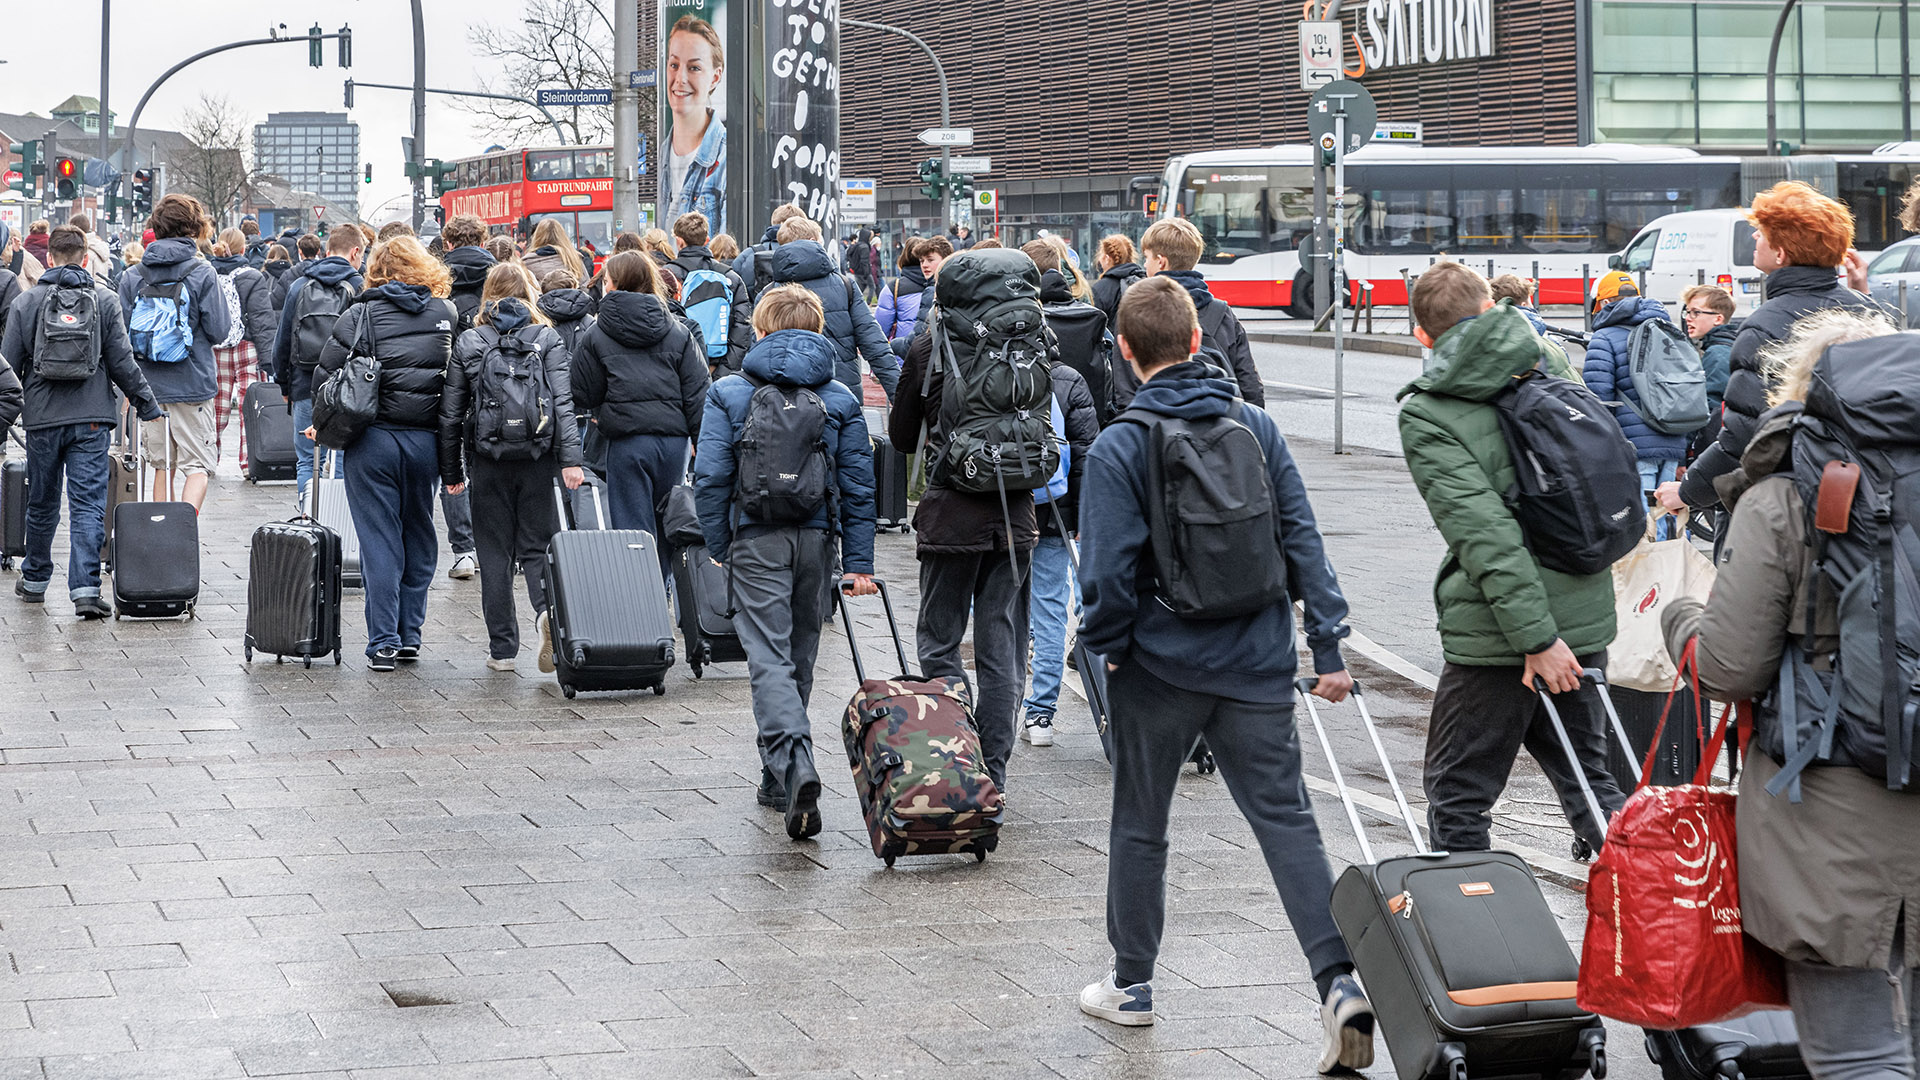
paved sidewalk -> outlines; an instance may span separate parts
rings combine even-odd
[[[422,662],[387,676],[365,671],[357,593],[349,593],[345,666],[240,662],[248,535],[254,522],[285,514],[288,487],[249,488],[229,474],[217,483],[206,515],[200,618],[191,622],[79,624],[61,595],[35,609],[0,595],[0,712],[0,939],[12,963],[0,973],[0,1078],[330,1078],[836,1077],[1311,1077],[1318,1049],[1310,979],[1257,851],[1218,777],[1184,776],[1177,810],[1157,1028],[1126,1031],[1080,1015],[1073,994],[1103,972],[1107,772],[1084,708],[1065,696],[1059,745],[1016,752],[1002,848],[981,865],[966,857],[910,858],[889,872],[870,853],[837,752],[840,707],[854,685],[842,635],[826,636],[813,716],[828,832],[796,845],[752,798],[758,773],[743,665],[722,665],[697,682],[676,667],[666,695],[561,697],[549,676],[487,672],[478,583],[435,580]],[[1405,475],[1390,458],[1338,458],[1297,446],[1362,629],[1420,661],[1420,610],[1438,547],[1404,512]],[[1415,777],[1425,706],[1420,692],[1359,660],[1403,779]],[[910,625],[915,595],[911,537],[883,536],[880,555]],[[1385,793],[1349,713],[1337,709],[1339,752],[1370,791]],[[1337,803],[1317,802],[1335,862],[1358,857]],[[1629,1032],[1615,1031],[1614,1076],[1651,1076]],[[857,608],[870,654],[886,632],[875,601]],[[1578,897],[1548,889],[1570,937],[1580,930]],[[1553,828],[1503,824],[1546,849]],[[1309,770],[1326,775],[1309,736]]]

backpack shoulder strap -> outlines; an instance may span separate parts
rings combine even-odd
[[[1208,304],[1198,318],[1204,337],[1211,338],[1224,328],[1228,319],[1232,317],[1230,309],[1225,303],[1216,299],[1213,303]]]

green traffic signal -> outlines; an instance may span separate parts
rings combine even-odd
[[[318,68],[323,66],[323,29],[316,23],[308,32],[309,42],[309,61],[310,67]]]

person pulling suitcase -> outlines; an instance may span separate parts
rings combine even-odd
[[[1326,555],[1302,479],[1272,418],[1237,401],[1232,382],[1193,358],[1202,337],[1193,301],[1175,281],[1156,277],[1129,289],[1117,312],[1118,345],[1142,384],[1131,407],[1100,435],[1089,452],[1081,504],[1083,644],[1109,661],[1113,795],[1107,911],[1114,970],[1080,993],[1082,1011],[1122,1025],[1154,1022],[1152,978],[1164,924],[1169,815],[1178,779],[1196,738],[1205,736],[1231,793],[1255,834],[1316,982],[1325,1039],[1319,1071],[1364,1068],[1372,1063],[1374,1015],[1329,910],[1333,882],[1304,782],[1292,705],[1297,664],[1291,589],[1301,592],[1317,677],[1310,691],[1333,702],[1345,699],[1352,684],[1339,650],[1348,608]],[[1201,451],[1176,455],[1168,450],[1173,440]],[[1158,580],[1158,589],[1142,595],[1142,577]],[[1170,529],[1169,508],[1178,509],[1182,528]]]

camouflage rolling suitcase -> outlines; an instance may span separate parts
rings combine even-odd
[[[860,685],[844,716],[843,733],[859,800],[875,854],[891,868],[898,856],[973,853],[979,861],[996,848],[1004,799],[984,767],[978,733],[965,684],[958,677],[929,680],[907,673],[888,680],[866,677],[846,596],[839,604]],[[903,672],[909,665],[885,583],[876,579]]]

